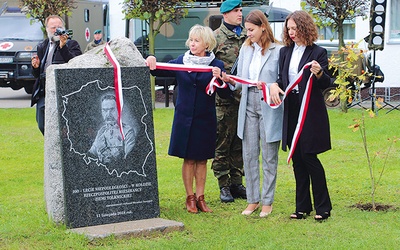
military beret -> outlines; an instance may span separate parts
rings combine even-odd
[[[220,7],[220,11],[221,13],[225,13],[229,12],[234,9],[240,7],[242,2],[241,0],[227,0],[223,2]]]
[[[96,31],[95,29],[94,34],[101,34],[103,32],[99,29],[97,30]]]

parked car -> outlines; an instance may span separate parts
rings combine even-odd
[[[34,54],[36,54],[36,46],[43,38],[43,33],[41,29],[41,24],[36,22],[31,24],[29,19],[23,14],[19,8],[10,8],[5,3],[0,10],[0,87],[9,87],[16,90],[24,88],[27,93],[31,94],[35,79],[32,73],[31,59]]]

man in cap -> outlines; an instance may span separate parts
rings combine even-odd
[[[102,32],[99,28],[98,30],[95,30],[93,34],[94,34],[94,40],[88,44],[84,52],[86,52],[100,45],[105,44],[105,43],[102,38]]]
[[[223,99],[217,96],[216,100],[217,120],[217,137],[215,157],[212,163],[212,167],[215,177],[217,178],[220,189],[220,198],[221,202],[233,202],[235,198],[241,198],[246,199],[246,190],[242,183],[242,178],[244,174],[242,152],[242,143],[240,139],[237,135],[237,129],[238,111],[240,100],[240,93],[235,91],[231,98]],[[220,27],[214,31],[215,36],[217,41],[217,45],[214,51],[216,58],[224,62],[224,66],[227,72],[232,74],[236,74],[236,68],[235,63],[238,57],[240,48],[246,37],[246,32],[242,26],[242,13],[241,0],[225,0],[220,7],[220,11],[224,17]]]

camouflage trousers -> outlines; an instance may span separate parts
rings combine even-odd
[[[211,167],[214,173],[214,175],[218,180],[219,187],[229,186],[233,184],[242,184],[242,178],[244,174],[242,152],[242,141],[237,135],[238,105],[239,104],[232,104],[230,105],[222,105],[216,107],[217,119],[217,136],[215,156]]]

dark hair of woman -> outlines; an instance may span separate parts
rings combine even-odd
[[[290,46],[293,42],[289,35],[287,27],[287,23],[289,19],[292,19],[295,23],[297,27],[296,34],[304,44],[304,45],[309,46],[313,44],[314,42],[318,40],[318,29],[313,19],[307,12],[303,11],[294,11],[287,16],[284,24],[282,36],[283,42],[285,46]]]

